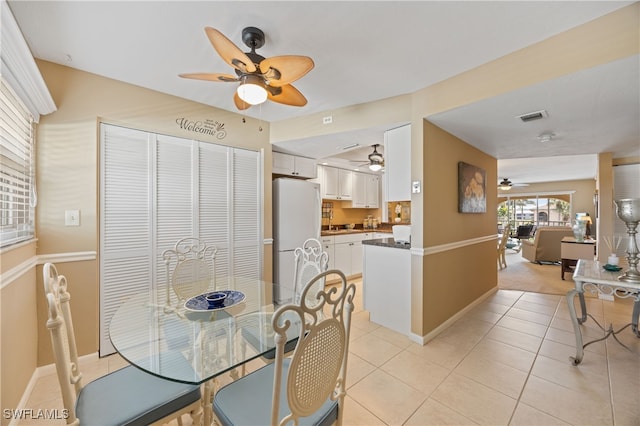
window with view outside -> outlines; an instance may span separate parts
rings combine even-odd
[[[507,224],[510,224],[513,234],[517,230],[518,226],[532,224],[536,227],[545,226],[568,226],[571,222],[571,206],[569,194],[546,196],[543,195],[523,197],[509,197],[504,201],[499,203],[497,208],[498,226],[498,232],[501,232]]]

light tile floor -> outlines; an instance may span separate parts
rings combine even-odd
[[[611,338],[588,346],[582,364],[576,367],[570,363],[569,356],[575,354],[575,340],[564,296],[516,291],[500,290],[481,303],[425,346],[411,342],[408,338],[370,322],[368,312],[363,310],[361,284],[358,280],[357,306],[354,313],[348,370],[348,393],[344,416],[344,425],[636,425],[640,425],[640,340],[627,328],[617,336],[631,349],[626,349]],[[602,325],[613,323],[616,330],[630,320],[632,304],[629,299],[610,302],[588,297],[588,310]],[[62,408],[55,374],[40,378],[27,404],[29,408]],[[82,365],[85,377],[89,380],[125,365],[116,355]],[[591,318],[582,328],[585,341],[604,336],[602,332]]]

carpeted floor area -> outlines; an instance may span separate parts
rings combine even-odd
[[[506,290],[516,290],[549,294],[564,295],[575,286],[571,277],[572,273],[566,272],[564,282],[561,278],[561,268],[560,264],[538,264],[532,263],[522,257],[521,252],[517,253],[509,249],[506,252],[506,257],[507,267],[498,271],[498,288]]]

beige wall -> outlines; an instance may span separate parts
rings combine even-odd
[[[37,348],[40,337],[38,332],[37,315],[37,300],[35,282],[36,268],[30,267],[27,272],[15,278],[1,282],[0,295],[0,408],[16,408],[25,388],[38,364],[37,359],[38,355]],[[15,268],[21,269],[20,265],[35,258],[36,250],[35,242],[30,242],[8,250],[2,250],[0,268],[3,278]],[[2,416],[1,425],[8,424],[8,420]]]
[[[425,256],[412,256],[412,263],[421,262],[423,273],[422,281],[414,284],[421,285],[422,309],[418,309],[417,300],[412,306],[414,318],[420,312],[421,321],[412,331],[419,335],[426,335],[478,298],[496,286],[497,278],[495,239],[483,240],[495,235],[496,209],[496,186],[490,183],[497,182],[497,160],[425,120],[423,124],[424,150],[423,157],[425,186],[422,205],[423,215],[422,239]],[[486,173],[486,213],[458,213],[458,165],[460,161],[482,168]],[[450,244],[459,244],[459,247],[431,254],[429,250]],[[468,241],[481,238],[481,242]]]

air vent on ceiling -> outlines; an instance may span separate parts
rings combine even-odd
[[[344,150],[348,150],[359,146],[361,145],[359,143],[355,143],[347,146],[345,146],[340,149]]]
[[[547,111],[543,110],[539,110],[541,111],[537,111],[524,114],[517,116],[517,118],[520,118],[523,122],[527,122],[537,120],[548,117]]]

